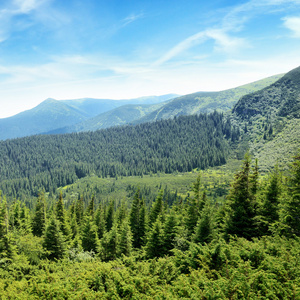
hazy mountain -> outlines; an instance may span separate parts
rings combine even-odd
[[[95,117],[86,120],[80,123],[74,125],[60,128],[46,133],[48,134],[58,134],[76,132],[89,131],[93,131],[106,128],[128,124],[132,122],[141,118],[151,112],[166,104],[164,103],[165,102],[151,105],[124,105],[122,106],[101,114]]]
[[[79,110],[64,103],[53,99],[48,99],[32,109],[22,112],[12,117],[0,119],[0,139],[8,139],[20,137],[37,134],[51,130],[55,128],[63,127],[68,125],[72,125],[87,119],[88,115],[84,112]]]
[[[240,97],[247,94],[261,89],[273,83],[284,75],[276,75],[271,77],[232,89],[219,92],[200,92],[178,97],[174,99],[158,105],[147,106],[137,105],[139,106],[132,105],[119,107],[99,115],[91,119],[82,122],[78,124],[58,129],[48,132],[48,133],[52,134],[67,133],[85,131],[92,131],[109,127],[123,125],[131,123],[134,124],[149,122],[161,119],[166,119],[181,115],[190,115],[202,112],[213,112],[214,110],[223,111],[227,111],[233,107]],[[74,107],[81,109],[83,107],[75,103]],[[164,99],[168,100],[168,96]],[[122,103],[126,103],[125,99]],[[117,104],[121,104],[120,100]],[[155,97],[153,101],[157,100]]]
[[[74,125],[93,117],[101,113],[106,112],[120,106],[131,104],[136,104],[140,105],[158,103],[179,96],[175,94],[167,94],[169,95],[143,97],[134,99],[122,100],[96,99],[84,98],[85,99],[64,100],[60,101],[53,99],[47,99],[34,108],[20,113],[12,117],[0,119],[0,140],[22,137],[32,135],[39,134]]]
[[[137,105],[149,105],[159,103],[178,97],[178,94],[168,94],[160,96],[152,96],[142,97],[131,99],[122,100],[100,99],[87,98],[68,100],[61,100],[66,104],[80,110],[80,111],[84,112],[91,117],[93,117],[121,106],[132,104]]]
[[[281,78],[283,74],[270,77],[248,84],[235,88],[218,92],[199,92],[179,97],[167,103],[167,104],[137,121],[136,123],[140,123],[171,118],[180,115],[188,115],[200,113],[209,113],[215,110],[225,112],[232,108],[237,101],[243,96],[262,89],[268,86]]]

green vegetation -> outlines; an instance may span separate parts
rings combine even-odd
[[[148,114],[133,123],[139,123],[172,118],[181,115],[190,115],[202,113],[211,113],[216,110],[220,112],[227,112],[235,105],[242,96],[258,91],[272,84],[284,75],[277,75],[258,81],[235,88],[218,92],[200,92],[187,95],[176,98],[155,111]]]
[[[96,205],[93,197],[84,211],[81,200],[77,198],[67,210],[61,192],[55,206],[47,205],[47,211],[44,211],[44,198],[42,194],[37,208],[24,216],[19,202],[15,202],[7,209],[5,197],[1,196],[0,223],[0,286],[2,299],[148,299],[190,299],[250,299],[296,299],[300,297],[300,270],[299,266],[300,250],[299,209],[300,155],[296,155],[285,178],[277,168],[269,177],[259,178],[257,165],[251,166],[251,159],[247,154],[231,185],[230,192],[224,203],[214,203],[207,198],[201,174],[196,176],[187,199],[169,205],[163,199],[163,192],[158,193],[157,198],[147,210],[138,188],[134,194],[131,207],[127,207],[122,204],[116,205],[114,201]],[[45,227],[41,236],[33,231],[33,221],[36,215],[45,217]],[[26,232],[23,226],[24,222],[32,224]],[[73,234],[65,233],[65,227],[72,228]],[[241,214],[248,214],[251,218],[244,218]]]
[[[73,183],[79,178],[94,174],[100,177],[113,177],[139,175],[162,172],[167,173],[191,171],[195,168],[203,169],[208,167],[221,165],[225,163],[229,153],[229,138],[224,137],[225,129],[228,130],[224,123],[222,114],[214,113],[209,115],[187,116],[181,117],[171,120],[164,120],[153,123],[147,123],[136,126],[117,127],[94,132],[51,136],[36,136],[0,142],[0,172],[1,180],[0,187],[7,196],[24,200],[28,196],[37,195],[42,188],[47,192],[56,193],[56,188]]]

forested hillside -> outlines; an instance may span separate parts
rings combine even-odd
[[[242,97],[234,107],[232,113],[228,114],[233,124],[237,124],[244,134],[241,143],[245,148],[249,148],[255,157],[259,158],[263,170],[268,171],[277,162],[281,166],[286,168],[289,159],[299,147],[300,141],[300,125],[299,121],[300,115],[300,67],[291,71],[276,82],[260,91]]]
[[[212,166],[225,164],[229,153],[228,141],[238,139],[239,133],[236,128],[232,128],[229,122],[224,123],[222,114],[214,113],[209,115],[201,115],[181,117],[170,120],[164,120],[153,123],[147,123],[135,126],[118,127],[94,132],[73,134],[45,136],[36,136],[0,142],[0,174],[1,178],[0,189],[6,194],[12,197],[22,198],[26,195],[37,195],[40,189],[44,189],[48,192],[55,193],[57,188],[72,183],[77,179],[92,174],[102,177],[108,177],[138,175],[162,172],[166,173],[190,171],[195,168],[203,169]]]
[[[110,201],[95,205],[95,198],[91,197],[85,206],[81,198],[76,200],[66,209],[62,194],[58,194],[56,202],[49,206],[43,193],[40,194],[35,209],[30,210],[17,200],[8,207],[5,196],[1,195],[0,208],[0,288],[2,298],[39,299],[147,299],[155,298],[174,299],[192,298],[213,299],[298,299],[300,295],[300,226],[299,218],[300,210],[299,184],[300,178],[300,155],[296,155],[285,177],[276,166],[270,175],[260,179],[257,162],[251,167],[251,158],[247,154],[233,180],[227,200],[222,205],[208,201],[200,173],[192,186],[189,197],[184,201],[178,201],[171,204],[165,203],[162,190],[152,205],[146,206],[138,188],[129,203]]]

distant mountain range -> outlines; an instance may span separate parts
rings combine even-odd
[[[8,118],[0,119],[0,140],[10,139],[38,134],[55,134],[88,131],[94,131],[100,129],[128,124],[135,124],[155,121],[161,119],[166,119],[181,115],[191,115],[205,112],[209,113],[215,110],[225,112],[231,109],[234,105],[242,96],[247,95],[260,90],[270,85],[280,79],[284,74],[277,75],[245,85],[235,88],[218,92],[200,92],[182,96],[171,94],[160,96],[143,97],[134,99],[124,100],[96,99],[86,98],[70,100],[63,100],[47,99],[36,107],[32,109]]]
[[[153,105],[173,98],[179,95],[175,94],[166,94],[168,95],[143,97],[134,99],[124,100],[96,99],[87,98],[70,100],[64,100],[60,101],[53,99],[48,99],[32,109],[20,113],[12,117],[0,119],[0,140],[10,139],[20,137],[28,136],[37,134],[41,134],[77,124],[94,117],[99,114],[109,111],[121,106],[134,104],[139,105]]]

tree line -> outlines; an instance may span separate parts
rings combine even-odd
[[[47,192],[55,194],[58,187],[65,186],[74,182],[78,179],[93,174],[102,177],[131,176],[162,172],[162,173],[183,172],[190,171],[195,168],[204,169],[208,167],[225,164],[229,153],[229,141],[238,139],[239,135],[238,129],[231,126],[230,121],[225,121],[222,114],[216,112],[208,115],[204,114],[189,116],[183,116],[172,119],[137,125],[111,128],[94,132],[67,134],[63,135],[35,136],[4,141],[0,142],[0,189],[10,198],[25,199],[31,196],[38,196],[39,190],[43,189]]]

